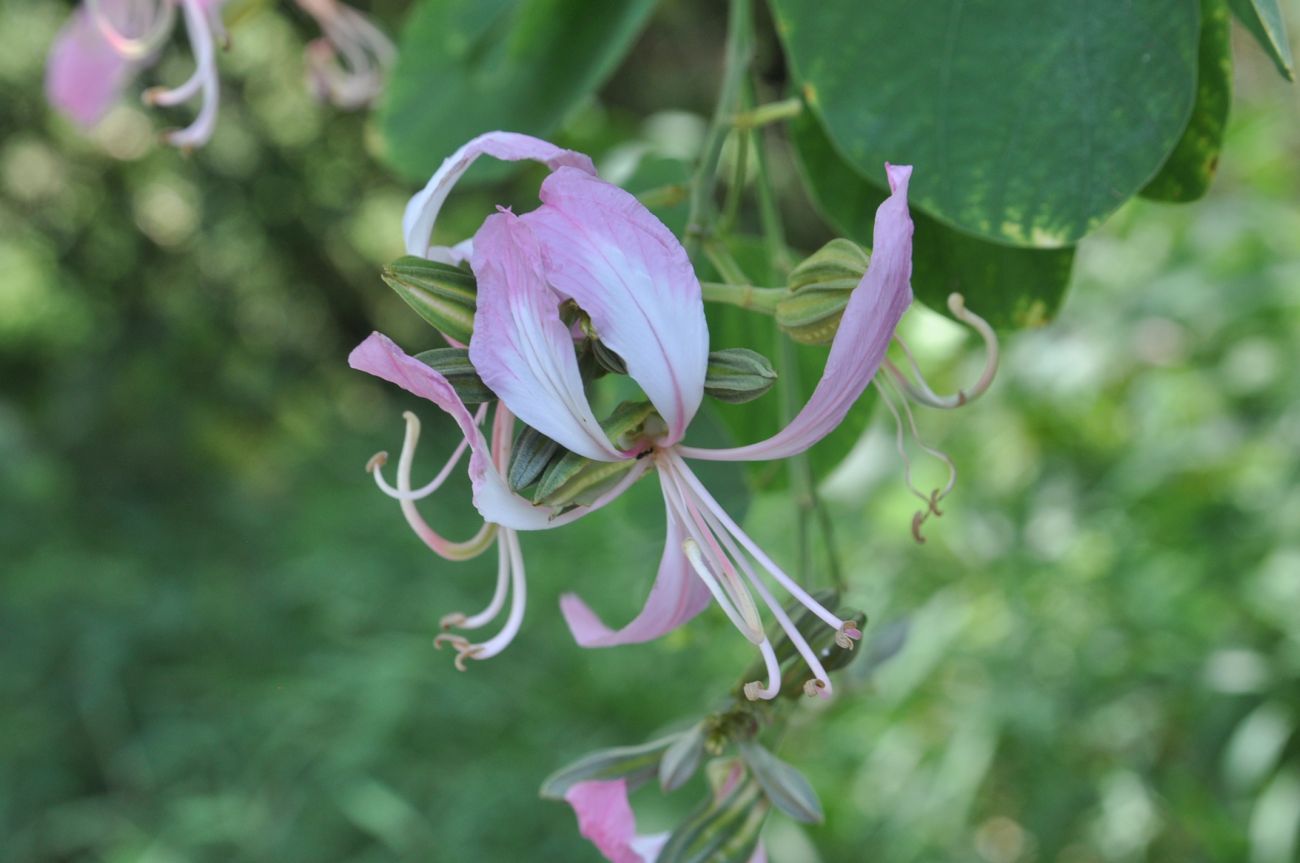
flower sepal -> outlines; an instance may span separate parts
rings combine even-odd
[[[543,799],[563,800],[569,789],[581,782],[625,779],[631,790],[657,776],[664,753],[689,731],[662,737],[640,745],[616,747],[591,752],[548,776],[539,788],[539,794]]]
[[[381,278],[422,318],[452,341],[461,345],[468,344],[472,335],[477,302],[477,288],[474,274],[460,267],[414,256],[404,256],[388,264],[382,271]]]

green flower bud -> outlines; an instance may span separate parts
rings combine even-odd
[[[470,362],[467,349],[447,347],[435,349],[415,354],[416,358],[444,376],[453,387],[460,398],[466,405],[476,405],[491,401],[496,396],[483,382]]]
[[[771,363],[767,358],[751,350],[738,348],[713,351],[709,355],[704,387],[706,394],[726,403],[738,404],[756,399],[772,388],[778,376]]]
[[[380,275],[384,281],[426,321],[446,336],[462,344],[468,344],[473,331],[473,324],[476,307],[476,281],[473,274],[462,268],[413,256],[404,256],[386,266]]]
[[[796,267],[791,273],[788,283],[790,295],[777,302],[775,314],[777,323],[793,340],[806,344],[828,344],[833,338],[851,294],[863,277],[869,262],[869,253],[859,245],[842,237],[828,243]]]
[[[550,462],[540,476],[533,499],[535,503],[559,507],[590,503],[632,469],[637,460],[631,458],[614,462],[597,461],[565,450],[563,456]],[[629,450],[641,437],[661,435],[664,430],[663,422],[649,402],[622,402],[600,425],[615,447]]]

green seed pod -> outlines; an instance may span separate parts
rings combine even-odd
[[[470,362],[467,349],[450,347],[429,350],[416,354],[415,358],[442,374],[454,388],[457,394],[466,405],[475,405],[490,401],[495,398],[495,394],[485,385]]]
[[[383,280],[426,321],[446,336],[462,344],[468,344],[473,331],[473,324],[476,307],[476,281],[473,274],[461,268],[412,256],[404,256],[386,266],[381,274]]]
[[[714,351],[709,354],[704,387],[706,394],[726,403],[738,404],[756,399],[772,388],[778,376],[769,359],[749,349],[738,348]]]
[[[777,303],[775,315],[778,324],[793,340],[807,344],[827,344],[833,339],[849,297],[863,277],[869,262],[869,253],[859,245],[842,237],[831,241],[800,264],[791,272],[788,284],[791,294]]]

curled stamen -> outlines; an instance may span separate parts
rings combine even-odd
[[[468,437],[457,446],[448,460],[433,479],[424,486],[416,490],[404,491],[393,487],[383,477],[381,469],[387,462],[388,456],[387,452],[379,452],[367,462],[366,470],[373,475],[377,485],[384,494],[396,500],[420,500],[438,490],[458,464],[469,444]],[[412,458],[419,439],[420,425],[418,417],[408,411],[403,414],[407,424],[401,459],[407,458],[408,450]],[[487,404],[481,406],[475,418],[476,423],[480,423],[485,415]]]
[[[874,383],[883,401],[895,420],[896,430],[895,440],[896,448],[904,464],[904,475],[905,483],[910,492],[925,504],[925,509],[914,514],[912,525],[913,538],[922,545],[925,541],[919,530],[930,515],[943,516],[938,503],[954,489],[957,478],[957,469],[951,458],[945,453],[927,444],[921,436],[915,418],[906,399],[899,397],[902,408],[902,414],[882,381],[878,378]],[[948,481],[942,489],[934,489],[928,494],[921,491],[912,480],[912,463],[907,454],[904,439],[904,414],[906,418],[906,427],[910,430],[912,438],[923,451],[940,461],[948,468]]]
[[[182,3],[190,45],[195,57],[196,67],[194,75],[176,90],[181,92],[202,91],[202,103],[195,120],[185,128],[164,133],[164,139],[170,144],[184,150],[191,150],[207,142],[214,130],[218,104],[219,85],[216,71],[212,14],[197,0],[178,0]],[[176,91],[165,91],[161,94],[155,91],[151,98],[163,104],[174,104],[167,101]]]
[[[836,631],[834,638],[836,645],[845,650],[853,650],[855,645],[854,642],[862,638],[862,632],[850,621],[844,624],[840,629]]]
[[[484,648],[480,645],[469,645],[460,650],[453,661],[454,666],[458,671],[465,672],[467,668],[465,663],[467,659],[481,659],[488,658],[484,655]]]
[[[773,699],[779,694],[781,685],[781,669],[774,650],[769,639],[765,638],[759,647],[765,662],[766,669],[768,676],[768,683],[765,687],[760,681],[752,681],[745,684],[743,688],[743,692],[746,698],[752,701]]]
[[[164,43],[171,32],[175,19],[175,0],[144,0],[151,10],[144,34],[137,36],[128,36],[111,20],[104,9],[102,0],[87,0],[88,13],[107,42],[122,57],[131,60],[139,60],[152,53]],[[128,17],[135,17],[132,13],[141,7],[138,2],[128,8]]]
[[[820,697],[824,698],[829,697],[831,693],[829,684],[825,681],[815,678],[809,680],[804,683],[803,688],[805,695],[812,697]]]
[[[498,548],[498,570],[497,581],[493,596],[485,609],[471,617],[457,611],[441,618],[440,624],[443,629],[457,628],[470,630],[480,628],[495,619],[503,607],[509,591],[511,559],[506,543],[499,543]]]
[[[469,640],[463,636],[457,634],[447,633],[441,633],[434,637],[433,644],[436,649],[440,650],[444,643],[451,644],[455,650],[462,651],[466,649],[470,646]]]
[[[358,108],[372,103],[382,90],[387,71],[395,58],[396,50],[389,38],[358,11],[333,0],[298,0],[298,5],[315,18],[325,37],[307,45],[306,55],[309,79],[317,96],[345,109]]]
[[[901,338],[896,338],[910,365],[915,381],[910,380],[892,361],[886,359],[883,365],[889,375],[906,394],[917,403],[936,408],[949,409],[960,407],[981,396],[989,387],[995,378],[999,364],[999,343],[995,332],[983,318],[968,309],[961,294],[953,293],[948,296],[948,306],[954,317],[976,330],[983,339],[986,352],[985,366],[977,382],[968,390],[959,390],[953,395],[944,396],[936,394],[926,381],[908,346]]]

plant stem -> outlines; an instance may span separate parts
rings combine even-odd
[[[714,115],[706,135],[699,162],[691,184],[690,207],[685,231],[684,244],[689,255],[694,258],[699,249],[700,239],[710,234],[707,222],[712,220],[712,197],[720,157],[752,55],[753,33],[751,0],[730,0],[729,7],[728,30],[723,78]]]
[[[737,130],[753,129],[799,116],[803,109],[802,99],[794,98],[761,105],[755,108],[745,110],[735,115],[732,121]]]
[[[757,287],[745,284],[702,282],[703,298],[706,302],[717,302],[729,304],[737,307],[772,315],[778,302],[789,293],[786,288],[764,287]]]

